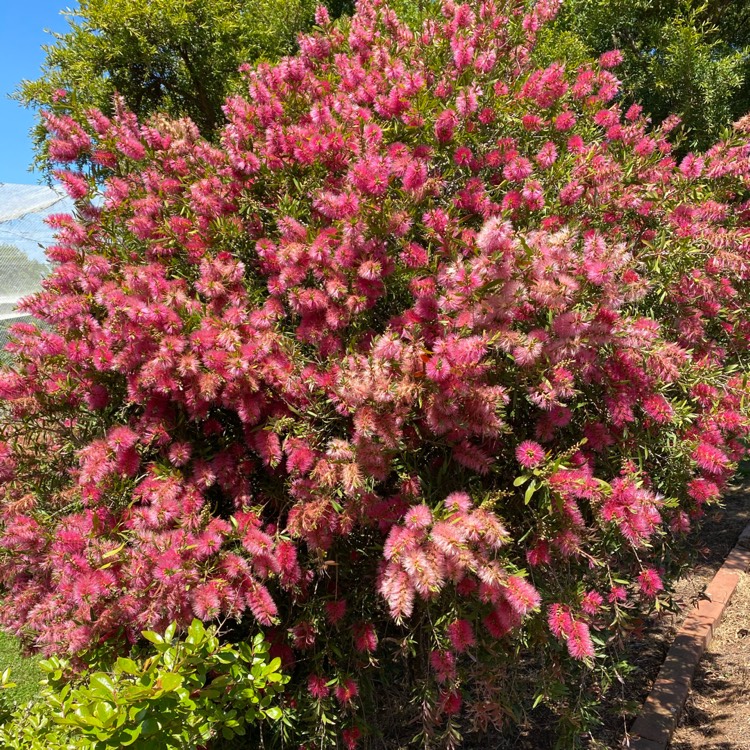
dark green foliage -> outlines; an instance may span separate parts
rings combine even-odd
[[[544,61],[563,58],[574,64],[613,48],[621,49],[625,60],[616,72],[623,81],[625,100],[640,102],[656,123],[673,113],[682,117],[689,145],[703,148],[715,142],[725,128],[750,110],[750,2],[742,0],[727,3],[716,0],[702,4],[695,2],[636,0],[566,0],[556,23],[543,31],[542,42],[537,53]]]
[[[209,138],[223,122],[222,106],[227,95],[233,91],[240,81],[239,66],[248,61],[277,58],[295,51],[297,33],[312,27],[317,0],[104,0],[81,0],[79,9],[64,12],[70,25],[68,32],[54,35],[54,41],[44,47],[46,57],[40,78],[21,82],[16,97],[28,107],[82,115],[91,106],[111,113],[113,93],[120,92],[129,108],[142,118],[156,111],[190,117]],[[47,136],[40,122],[34,131],[39,166],[48,167],[45,149]],[[352,0],[332,0],[333,13],[350,12]]]

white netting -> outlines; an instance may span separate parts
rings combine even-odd
[[[54,242],[53,232],[45,222],[45,217],[55,213],[71,213],[73,209],[72,201],[62,192],[45,186],[0,183],[0,348],[5,344],[7,326],[26,317],[16,309],[18,301],[39,289],[42,278],[48,270],[44,249]]]

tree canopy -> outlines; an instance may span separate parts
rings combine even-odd
[[[4,242],[0,246],[0,297],[5,296],[21,295],[28,294],[38,289],[41,280],[49,269],[43,264],[28,257],[15,246]]]
[[[712,0],[701,4],[687,0],[666,0],[655,3],[650,0],[564,0],[556,22],[544,31],[538,53],[550,60],[565,57],[575,64],[614,48],[622,50],[625,59],[617,71],[624,84],[623,96],[628,100],[639,102],[656,123],[673,113],[681,116],[691,146],[705,147],[715,141],[727,126],[750,110],[750,2],[744,0],[728,3]]]
[[[63,12],[69,22],[69,31],[54,34],[54,40],[43,48],[46,56],[39,79],[22,81],[17,93],[18,99],[29,107],[76,114],[93,107],[111,114],[113,94],[117,91],[131,110],[141,118],[159,110],[176,117],[189,116],[209,138],[223,121],[222,104],[239,80],[239,66],[246,62],[262,59],[274,59],[294,51],[296,35],[311,26],[317,0],[147,0],[80,0],[80,8]],[[45,129],[40,121],[33,134],[37,145],[37,162],[47,165]],[[332,4],[339,13],[349,9],[345,1],[337,0]]]

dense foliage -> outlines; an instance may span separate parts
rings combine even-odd
[[[279,672],[280,660],[268,658],[268,645],[258,633],[251,643],[242,643],[235,647],[220,642],[215,633],[196,620],[191,623],[184,638],[176,638],[174,624],[162,635],[148,630],[143,634],[153,646],[135,658],[117,658],[110,671],[93,671],[80,681],[69,682],[71,671],[67,661],[54,657],[40,664],[47,674],[41,694],[36,700],[15,710],[0,726],[0,740],[5,750],[116,750],[127,747],[137,750],[193,750],[204,746],[218,736],[228,739],[245,735],[247,727],[265,720],[277,721],[282,717],[277,697],[287,679]],[[8,674],[0,675],[0,687],[8,683]]]
[[[682,116],[690,144],[709,147],[733,121],[750,110],[750,3],[745,0],[729,2],[686,2],[682,0],[663,0],[655,3],[650,0],[566,0],[556,21],[545,34],[541,47],[549,58],[574,60],[600,54],[615,46],[623,51],[624,61],[617,74],[623,79],[625,97],[640,104],[657,123],[673,113]]]
[[[531,57],[538,31],[558,10],[550,0],[526,10],[521,2],[447,3],[416,33],[375,0],[340,27],[318,10],[319,32],[301,39],[299,55],[245,71],[248,95],[229,98],[219,146],[203,141],[192,122],[157,117],[143,124],[120,103],[111,119],[93,111],[85,124],[50,115],[50,155],[70,165],[89,157],[111,173],[102,185],[73,170],[57,173],[78,204],[78,217],[58,216],[53,275],[24,308],[51,328],[17,327],[14,368],[0,374],[0,397],[9,419],[0,428],[2,622],[46,650],[82,650],[137,640],[140,629],[233,617],[236,640],[263,626],[289,673],[286,737],[354,748],[376,726],[373,710],[405,711],[409,694],[421,713],[425,744],[455,741],[458,726],[480,729],[516,718],[533,696],[579,728],[613,673],[613,650],[640,612],[661,604],[683,537],[730,477],[748,431],[747,349],[750,338],[750,146],[747,121],[706,153],[675,158],[669,138],[677,119],[651,130],[639,107],[618,107],[617,51],[572,71],[557,63],[537,70]]]
[[[75,9],[65,12],[70,28],[44,47],[45,59],[40,78],[22,82],[17,97],[27,106],[82,117],[85,110],[94,106],[110,114],[114,93],[119,93],[133,112],[143,117],[157,111],[191,118],[205,136],[210,137],[223,122],[221,107],[227,95],[238,85],[240,64],[259,59],[275,59],[294,50],[296,34],[312,26],[315,0],[266,0],[262,2],[225,0],[80,0]],[[42,119],[35,130],[38,164],[48,168],[46,128]],[[340,12],[347,6],[332,1],[331,6]]]

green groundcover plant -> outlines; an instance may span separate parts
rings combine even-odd
[[[288,679],[279,672],[280,660],[268,658],[268,647],[261,634],[236,646],[221,644],[214,631],[195,619],[189,626],[185,638],[175,638],[176,626],[171,624],[163,634],[145,630],[143,637],[152,644],[149,654],[134,658],[118,657],[107,671],[94,671],[71,683],[71,663],[55,656],[40,665],[47,675],[41,695],[37,700],[13,711],[0,727],[0,741],[7,750],[114,750],[125,747],[141,750],[189,750],[204,746],[218,736],[228,739],[245,736],[247,727],[263,720],[278,721],[282,715],[276,697]],[[7,672],[0,687],[10,685]]]
[[[83,658],[93,649],[127,650],[143,630],[227,620],[231,643],[262,627],[289,678],[281,721],[265,741],[293,747],[356,747],[376,739],[395,747],[403,730],[427,746],[456,745],[462,732],[518,722],[533,705],[561,717],[560,740],[568,744],[595,719],[594,705],[619,672],[617,647],[645,612],[664,606],[687,533],[730,479],[748,433],[748,343],[750,339],[750,127],[745,119],[706,152],[675,157],[676,117],[652,129],[638,106],[618,106],[617,51],[573,70],[558,62],[538,70],[532,54],[539,29],[556,14],[556,2],[447,2],[415,32],[378,0],[364,0],[351,20],[334,25],[323,8],[296,56],[245,70],[247,93],[225,102],[227,122],[216,145],[204,141],[191,121],[158,116],[142,123],[119,102],[112,119],[92,110],[84,120],[49,114],[50,155],[64,167],[57,174],[77,203],[77,216],[55,216],[54,272],[23,308],[47,327],[16,326],[12,366],[0,373],[0,458],[2,622],[38,648]],[[107,167],[107,179],[97,183],[74,169],[82,158]]]

